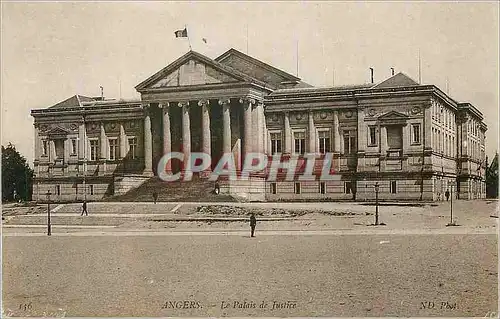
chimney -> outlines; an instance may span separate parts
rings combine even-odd
[[[391,75],[394,76],[394,69],[395,68],[391,67]]]
[[[371,82],[373,85],[374,81],[374,68],[370,67],[369,70],[370,68],[371,78]]]

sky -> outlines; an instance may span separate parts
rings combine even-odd
[[[188,51],[190,46],[186,39],[174,38],[174,32],[187,26],[192,49],[213,59],[232,47],[294,75],[315,86],[324,86],[368,83],[370,79],[369,67],[374,67],[375,83],[390,77],[391,66],[418,81],[418,58],[420,54],[422,83],[435,85],[459,102],[471,102],[483,113],[488,127],[486,154],[491,158],[498,149],[499,89],[499,2],[326,2],[214,2],[11,2],[1,1],[1,123],[2,145],[12,142],[32,165],[34,140],[33,119],[30,115],[30,109],[45,108],[76,94],[99,97],[101,85],[107,98],[140,99],[134,87],[138,84]]]

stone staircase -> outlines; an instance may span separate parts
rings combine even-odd
[[[151,178],[138,187],[129,191],[122,195],[113,196],[106,199],[106,201],[137,202],[153,202],[153,192],[158,193],[158,202],[237,202],[232,196],[220,194],[216,195],[214,192],[215,182],[209,181],[205,178],[201,178],[194,174],[191,181],[183,181],[165,182],[156,176]]]

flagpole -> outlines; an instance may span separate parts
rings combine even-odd
[[[189,47],[190,51],[192,51],[192,47],[190,42],[189,33],[187,27],[187,25],[185,25],[186,33],[188,40]]]
[[[299,43],[297,38],[296,43],[296,75],[298,78],[299,74]]]
[[[418,51],[418,73],[419,83],[420,85],[422,81],[421,80],[421,63],[420,48]]]
[[[248,55],[249,42],[248,41],[248,21],[246,24],[246,54]]]

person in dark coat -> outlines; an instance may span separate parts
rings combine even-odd
[[[87,217],[88,215],[87,207],[87,203],[85,200],[82,205],[82,211],[81,216],[83,216],[84,212]]]
[[[250,218],[251,235],[251,237],[255,237],[254,235],[256,224],[256,218],[254,213],[251,213]]]
[[[446,200],[447,202],[449,200],[450,194],[449,190],[446,190],[445,194]]]
[[[153,192],[153,197],[155,205],[156,203],[158,198],[158,194],[155,190],[155,192]]]

